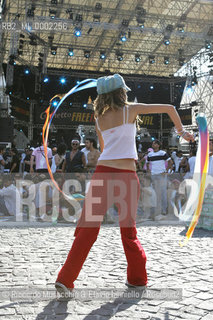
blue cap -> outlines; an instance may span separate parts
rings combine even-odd
[[[118,74],[115,74],[111,76],[107,76],[99,78],[98,77],[97,84],[97,91],[99,95],[102,94],[108,93],[120,88],[122,88],[126,90],[127,91],[131,91],[131,89],[127,86],[126,85],[124,80],[122,76]]]

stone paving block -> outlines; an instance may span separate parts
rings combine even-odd
[[[206,315],[201,319],[204,320],[213,320],[213,313]]]
[[[198,309],[202,309],[212,312],[213,310],[213,300],[209,300],[202,302],[196,306]]]
[[[3,308],[5,309],[0,308],[0,317],[3,316],[9,315],[7,316],[11,315],[15,315],[16,313],[16,312],[15,308],[11,308],[13,307],[9,308]]]

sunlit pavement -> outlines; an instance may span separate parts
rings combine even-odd
[[[67,255],[72,243],[75,225],[67,224],[35,223],[4,221],[0,221],[1,246],[0,269],[0,292],[1,296],[0,309],[0,316],[2,320],[23,319],[85,319],[89,320],[98,319],[162,319],[166,320],[175,319],[192,319],[213,320],[213,292],[212,288],[213,278],[213,232],[200,229],[195,230],[193,237],[185,247],[180,248],[179,241],[183,241],[187,229],[177,221],[143,222],[138,223],[138,237],[142,243],[147,255],[148,287],[149,297],[141,295],[134,298],[116,297],[112,298],[88,297],[84,299],[74,297],[64,301],[55,296],[54,284],[57,274]],[[99,290],[106,291],[112,289],[114,293],[118,292],[127,291],[125,284],[126,278],[126,261],[121,242],[119,229],[113,225],[103,225],[98,238],[91,251],[78,278],[75,282],[76,291],[95,292]],[[53,293],[50,298],[40,296],[32,300],[28,294],[29,289],[36,292]],[[165,296],[153,296],[152,293],[173,292],[182,292],[177,298]]]

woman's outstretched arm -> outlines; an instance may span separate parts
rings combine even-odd
[[[140,114],[156,114],[167,113],[171,119],[174,124],[177,131],[177,134],[180,134],[185,140],[190,141],[194,141],[194,136],[184,130],[183,127],[181,120],[174,106],[169,104],[140,104],[136,104],[132,103],[134,104],[130,104],[132,112],[135,114],[135,117]]]

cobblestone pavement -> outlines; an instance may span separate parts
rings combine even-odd
[[[97,320],[108,319],[167,319],[213,320],[213,232],[197,229],[188,245],[182,248],[179,245],[179,240],[183,240],[186,230],[183,225],[158,225],[154,223],[149,225],[138,224],[138,236],[144,247],[147,257],[147,267],[150,291],[165,288],[182,289],[182,298],[178,300],[170,300],[166,298],[157,300],[137,296],[130,299],[124,297],[102,300],[95,298],[80,299],[74,298],[62,302],[56,297],[30,300],[27,294],[23,299],[10,298],[1,296],[0,309],[1,320],[12,320],[21,319],[26,320],[73,319]],[[48,290],[55,293],[54,284],[58,272],[65,259],[73,241],[74,227],[69,225],[55,225],[19,226],[12,224],[7,227],[1,223],[0,230],[1,241],[0,272],[0,285],[1,291],[11,289],[12,294],[19,292],[23,292],[21,288],[27,293],[27,288]],[[75,288],[94,289],[103,289],[125,290],[126,270],[126,262],[121,242],[119,228],[104,225],[101,229],[98,239],[94,245],[75,284]]]

